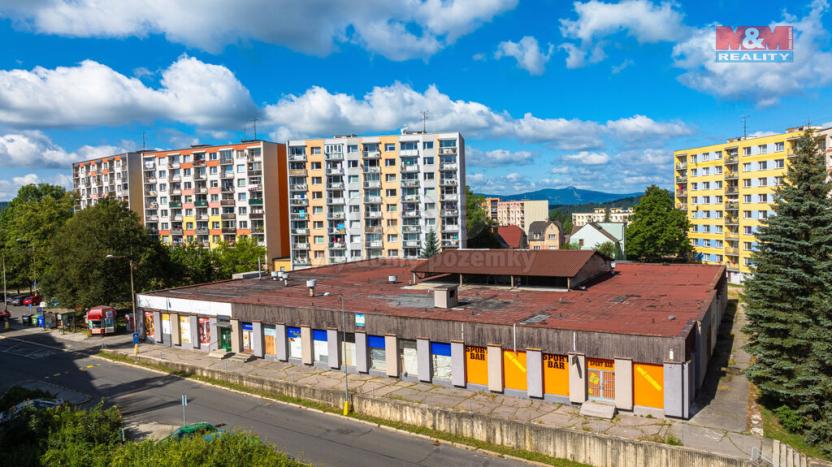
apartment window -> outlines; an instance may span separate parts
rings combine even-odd
[[[783,184],[784,178],[783,176],[778,176],[774,177],[774,184],[775,186],[779,186]]]
[[[211,215],[214,216],[220,215],[219,208],[211,208]]]
[[[750,179],[743,179],[743,187],[751,187],[752,185],[752,180]]]
[[[397,210],[397,205],[395,204],[387,204],[386,207],[386,211],[389,212],[396,212]]]
[[[761,161],[759,162],[758,163],[758,169],[761,170],[767,170],[768,166],[767,161]]]
[[[236,172],[239,173],[245,173],[246,169],[246,168],[245,164],[238,164],[236,167]]]
[[[784,151],[784,142],[775,142],[775,152],[780,152]]]
[[[310,167],[314,170],[320,170],[322,167],[322,163],[320,162],[311,162]]]
[[[313,191],[312,194],[312,199],[322,199],[323,197],[323,192],[317,191]]]
[[[385,159],[384,162],[385,162],[385,166],[388,167],[395,166],[396,164],[396,160],[394,159]]]
[[[767,154],[767,145],[758,145],[758,154]]]
[[[348,183],[352,184],[360,182],[359,181],[359,176],[357,175],[349,175],[348,178]]]
[[[397,257],[398,255],[398,250],[396,249],[388,249],[387,252],[387,256],[390,257]]]
[[[319,147],[312,147],[311,150],[311,154],[321,154],[321,148]]]
[[[397,227],[398,225],[397,219],[388,219],[386,222],[387,227]]]
[[[434,210],[435,208],[435,203],[431,203],[425,203],[425,210],[427,211]]]
[[[432,157],[424,157],[423,160],[423,164],[426,165],[433,165],[434,163],[434,158]]]
[[[389,197],[393,197],[397,196],[397,190],[395,189],[386,189],[385,191],[385,195]]]
[[[743,155],[746,156],[750,156],[751,154],[751,148],[749,147],[744,147],[743,150]]]
[[[741,169],[745,172],[748,172],[752,170],[751,165],[751,163],[747,162],[745,163],[743,163],[743,168]]]
[[[322,184],[322,177],[312,177],[312,183],[313,185],[317,185]]]
[[[360,206],[356,205],[350,205],[349,208],[349,212],[352,213],[359,213],[360,211]]]
[[[768,185],[768,181],[766,177],[761,177],[757,179],[757,185],[760,186],[766,186]]]
[[[766,194],[759,194],[758,197],[758,202],[763,203],[767,203],[768,201],[768,195]]]
[[[209,160],[215,161],[213,160],[218,160],[218,153],[214,152],[210,152],[208,156]]]
[[[398,236],[395,234],[388,234],[387,237],[387,241],[390,242],[398,242]]]
[[[359,161],[357,160],[349,160],[348,163],[348,167],[351,168],[357,168],[359,165]]]
[[[385,177],[385,181],[388,182],[394,182],[396,179],[396,174],[386,174]]]
[[[752,218],[752,211],[746,210],[747,211],[743,211],[743,218],[750,219],[748,218]]]
[[[422,143],[423,149],[433,149],[433,141],[425,141]]]
[[[784,159],[778,159],[774,160],[774,167],[777,168],[784,168]]]
[[[325,236],[314,236],[314,243],[317,244],[323,244],[325,240],[324,237]]]
[[[218,172],[218,167],[214,166],[212,166],[208,168],[210,176],[211,175],[216,175]]]
[[[768,211],[764,210],[760,210],[759,212],[758,210],[758,218],[761,219],[767,219],[768,217]]]
[[[322,214],[323,212],[323,207],[321,206],[314,206],[312,209],[313,214]]]
[[[324,251],[315,251],[314,254],[314,258],[319,259],[324,258]]]
[[[389,143],[388,143],[384,145],[385,151],[395,151],[395,144]]]
[[[324,222],[322,221],[313,221],[313,228],[316,229],[323,229],[324,227]]]
[[[238,208],[238,214],[242,215],[246,215],[247,213],[247,207],[243,206],[239,207]]]
[[[743,196],[743,201],[746,203],[751,203],[752,201],[752,196],[748,194],[747,194]]]
[[[240,201],[246,201],[247,197],[247,193],[243,192],[237,194],[237,200]]]
[[[247,180],[245,179],[237,179],[236,182],[237,182],[236,185],[238,187],[245,187],[247,184]]]
[[[436,175],[432,172],[425,172],[423,175],[424,180],[434,180],[435,177],[433,176]]]
[[[714,154],[714,160],[721,160],[722,158],[722,152],[720,151],[715,151]]]
[[[248,221],[242,220],[238,222],[238,227],[242,229],[247,229],[248,227]]]

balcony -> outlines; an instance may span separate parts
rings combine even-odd
[[[334,152],[332,153],[326,153],[325,156],[325,160],[330,161],[339,161],[344,159],[344,156],[342,152]]]
[[[290,154],[288,158],[289,161],[301,162],[305,162],[306,160],[306,155],[304,154]]]
[[[455,209],[442,209],[441,213],[443,217],[455,217],[459,216],[459,210]]]
[[[421,231],[421,226],[417,225],[403,225],[402,228],[402,232],[405,233],[420,233]]]
[[[221,174],[221,178],[224,179],[233,179],[234,177],[234,173],[232,172],[224,172]]]
[[[292,229],[292,235],[299,236],[303,236],[308,235],[309,232],[307,228],[295,228],[297,229]]]
[[[725,203],[725,209],[729,211],[738,211],[739,205],[739,203],[735,201],[730,201]]]
[[[208,205],[208,201],[206,200],[196,200],[194,203],[196,207],[207,207]]]
[[[253,198],[249,200],[249,205],[252,206],[262,206],[263,204],[263,199],[261,198]]]
[[[675,179],[676,183],[682,184],[687,183],[687,176],[676,176]]]
[[[332,242],[334,243],[329,243],[328,247],[332,250],[342,250],[346,248],[346,244],[343,242]]]
[[[234,219],[236,218],[236,214],[234,213],[222,213],[221,216],[221,218],[225,220],[230,219]]]
[[[376,189],[380,188],[381,184],[380,180],[373,180],[369,181],[365,181],[363,185],[365,189]]]
[[[410,195],[405,195],[402,197],[403,201],[408,202],[418,202],[420,199],[420,195],[416,194],[408,194]]]
[[[249,213],[250,220],[251,219],[263,219],[264,215],[264,212],[262,211],[253,211]]]
[[[310,262],[308,257],[294,257],[292,261],[294,266],[302,267],[309,266]]]
[[[405,218],[416,218],[420,217],[421,213],[417,210],[412,210],[414,211],[406,211],[401,214]]]
[[[235,227],[231,227],[225,226],[221,228],[222,235],[223,234],[236,234],[236,229]]]
[[[197,228],[196,230],[196,234],[199,235],[209,235],[209,229],[207,228]]]
[[[726,255],[733,256],[739,256],[739,250],[738,248],[726,247],[724,250]]]
[[[345,198],[341,197],[336,197],[338,198],[328,198],[327,202],[328,204],[337,205],[341,205],[345,204]]]
[[[365,203],[374,204],[380,204],[381,202],[381,197],[379,196],[365,196],[364,201]]]
[[[209,218],[208,214],[197,214],[195,218],[199,221],[207,221]]]
[[[248,186],[248,191],[252,192],[255,191],[262,191],[262,186],[258,184],[253,184]]]
[[[402,187],[407,188],[414,188],[419,187],[420,183],[418,179],[416,180],[402,180],[400,184],[401,184]]]
[[[676,192],[676,197],[679,198],[686,198],[688,194],[687,190],[685,189],[677,189]]]
[[[152,222],[156,222],[159,220],[159,216],[157,215],[148,215],[147,217],[146,215],[146,220]]]
[[[336,220],[341,220],[345,219],[345,213],[343,212],[331,212],[327,214],[327,218],[329,219]]]
[[[308,199],[304,198],[292,198],[290,201],[290,205],[293,206],[307,206],[308,204]]]
[[[675,165],[675,168],[678,170],[683,170],[687,169],[687,163],[685,162],[680,162]]]
[[[380,211],[370,211],[366,212],[365,217],[371,219],[378,219],[382,217],[382,212]]]
[[[169,207],[172,208],[181,209],[182,205],[182,203],[180,202],[175,202],[171,201],[169,204]]]
[[[458,186],[458,180],[456,179],[443,179],[441,180],[440,181],[440,185],[443,186],[448,186],[453,187]]]
[[[367,166],[365,167],[364,168],[364,172],[367,173],[380,173],[380,167],[378,166]]]
[[[459,246],[459,241],[457,240],[442,240],[442,246],[445,247],[454,247],[454,248]]]
[[[737,155],[731,155],[733,156],[729,156],[725,159],[725,163],[731,165],[738,164],[738,159],[739,159]]]
[[[332,264],[346,263],[348,261],[347,260],[346,256],[340,255],[342,256],[330,256],[328,261]]]
[[[725,238],[734,239],[738,239],[739,237],[739,232],[736,231],[726,230],[724,234],[725,234]]]
[[[678,209],[685,210],[687,210],[688,204],[685,202],[680,202],[678,205]]]
[[[382,246],[382,241],[378,240],[374,240],[370,241],[366,241],[366,246],[369,248],[381,248]]]
[[[260,226],[261,227],[252,227],[251,232],[253,234],[264,234],[265,232],[265,231],[264,227]]]
[[[420,242],[417,240],[406,240],[404,241],[403,242],[403,246],[406,247],[415,247],[417,248],[421,246]]]
[[[372,160],[373,159],[380,159],[381,156],[380,151],[364,151],[363,154],[363,158]]]
[[[307,173],[306,169],[289,169],[289,176],[297,176],[304,177],[308,174]]]
[[[171,229],[171,235],[178,236],[182,236],[183,234],[183,230],[180,228],[173,228],[175,229]]]
[[[146,177],[145,179],[145,183],[149,183],[152,184],[157,182],[157,178],[155,177]]]
[[[290,189],[293,191],[307,191],[307,185],[305,184],[294,184],[290,186]]]
[[[236,203],[234,199],[223,199],[221,200],[220,201],[220,205],[223,206],[234,206]]]
[[[403,164],[401,167],[401,172],[404,173],[415,173],[420,171],[418,164]]]
[[[724,221],[726,225],[738,225],[738,217],[734,216],[724,216]]]
[[[458,201],[460,196],[456,193],[445,193],[441,195],[441,200],[444,201]]]
[[[457,154],[457,148],[455,147],[448,147],[444,148],[440,148],[439,153],[441,155],[453,155]]]
[[[727,186],[725,189],[725,193],[730,195],[731,194],[738,194],[739,190],[739,187],[737,186]]]
[[[738,173],[734,171],[728,171],[724,172],[724,179],[727,180],[737,180],[738,178]]]
[[[446,232],[458,232],[459,230],[459,225],[452,225],[448,224],[450,225],[444,225],[442,230]]]
[[[383,230],[381,226],[369,226],[364,228],[364,231],[367,233],[379,234],[383,233]]]

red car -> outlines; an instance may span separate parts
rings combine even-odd
[[[22,302],[22,305],[26,306],[30,305],[34,306],[38,306],[41,302],[42,301],[42,297],[36,294],[35,295],[31,295],[24,298]]]

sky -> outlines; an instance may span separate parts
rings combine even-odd
[[[255,136],[276,141],[341,134],[397,134],[402,128],[421,129],[423,112],[427,112],[427,131],[460,131],[466,139],[468,184],[478,192],[504,194],[570,186],[616,193],[637,192],[652,184],[672,187],[672,150],[717,143],[742,134],[745,117],[749,135],[779,132],[794,126],[832,122],[832,57],[829,4],[826,0],[777,2],[710,1],[706,2],[506,0],[130,0],[0,0],[0,200],[9,200],[24,183],[48,182],[71,186],[71,162],[128,150],[234,142]],[[793,63],[714,63],[715,26],[782,25],[794,28]]]

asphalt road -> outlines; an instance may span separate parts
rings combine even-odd
[[[118,405],[129,422],[179,425],[182,420],[180,394],[188,394],[187,422],[206,421],[216,424],[225,423],[226,427],[252,431],[299,459],[318,465],[345,466],[441,465],[446,466],[499,466],[518,465],[517,462],[441,444],[435,445],[427,440],[333,416],[266,401],[261,399],[214,388],[183,379],[91,358],[81,353],[49,350],[32,342],[60,347],[64,341],[56,341],[50,334],[37,334],[16,339],[0,339],[0,392],[19,381],[38,380],[62,386],[91,396],[93,402],[101,399]]]

